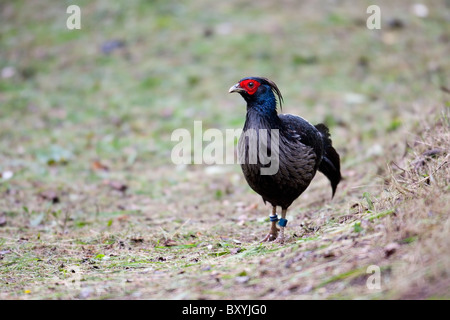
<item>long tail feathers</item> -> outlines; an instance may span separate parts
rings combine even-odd
[[[319,124],[315,126],[319,131],[322,135],[324,143],[324,155],[321,163],[319,166],[319,171],[323,173],[327,177],[331,183],[333,198],[336,191],[337,186],[341,180],[340,165],[340,156],[332,146],[332,142],[330,138],[329,129],[323,124]]]

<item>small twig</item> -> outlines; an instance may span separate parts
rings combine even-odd
[[[16,254],[21,257],[23,257],[23,255],[21,254],[16,250],[11,249],[11,253],[12,252]]]
[[[406,172],[406,170],[402,168],[396,163],[393,161],[392,162],[393,166],[394,165],[399,169],[404,172]]]
[[[171,236],[172,237],[174,237],[181,229],[183,227],[191,220],[189,219],[187,220],[185,221],[187,222],[185,222],[175,230]]]
[[[419,180],[411,184],[414,185],[424,182],[422,181],[425,181],[430,178],[430,176],[434,175],[441,167],[449,163],[448,162],[446,159],[442,164],[437,167],[430,175]],[[447,158],[450,156],[448,155],[445,157]]]
[[[362,188],[373,187],[382,187],[385,185],[361,185],[357,186],[354,186],[349,189],[352,189]]]
[[[392,170],[392,167],[388,164],[387,163],[387,168],[390,176],[393,182],[395,188],[401,193],[405,195],[409,193],[414,193],[413,191],[401,185],[396,178]]]

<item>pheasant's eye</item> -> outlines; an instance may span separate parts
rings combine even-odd
[[[243,80],[239,83],[242,89],[243,87],[247,94],[252,95],[257,91],[259,86],[261,85],[258,81],[251,79],[247,79]]]

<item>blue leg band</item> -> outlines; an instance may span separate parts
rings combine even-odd
[[[277,222],[278,221],[278,217],[276,213],[275,215],[271,215],[269,216],[270,220],[270,222]]]
[[[287,224],[288,220],[283,218],[280,218],[278,224],[280,225],[278,226],[285,227]]]

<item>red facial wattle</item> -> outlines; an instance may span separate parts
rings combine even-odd
[[[250,79],[248,79],[240,82],[240,87],[246,90],[246,91],[249,95],[253,95],[257,90],[260,85],[260,84],[258,81]]]

